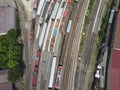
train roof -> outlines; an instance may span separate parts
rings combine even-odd
[[[41,49],[43,42],[44,38],[47,26],[47,23],[44,23],[43,27],[42,32],[39,38],[39,46]]]
[[[53,87],[54,79],[55,72],[56,64],[56,57],[53,57],[51,70],[49,82],[49,86],[47,87],[52,88]]]
[[[71,28],[72,22],[72,20],[69,20],[66,32],[68,32],[69,33]]]
[[[62,37],[61,34],[58,34],[57,39],[55,44],[54,55],[54,56],[58,56],[59,47],[60,43]]]

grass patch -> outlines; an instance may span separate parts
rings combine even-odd
[[[83,34],[86,34],[86,30],[87,30],[90,19],[92,10],[93,10],[94,5],[94,1],[96,0],[90,0],[89,6],[88,7],[87,16],[85,18],[84,28],[83,28],[81,40],[79,53],[79,57],[82,58],[84,46],[85,45],[86,35]],[[79,61],[78,63],[80,63]]]
[[[103,20],[100,31],[99,32],[99,38],[97,46],[97,54],[99,51],[99,47],[101,46],[103,39],[105,35],[105,30],[107,26],[108,20],[109,22],[109,17],[110,7],[107,6],[106,9],[105,15],[103,19]],[[108,2],[109,6],[112,2],[112,0],[109,0]]]

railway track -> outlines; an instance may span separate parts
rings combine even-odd
[[[86,72],[88,67],[90,63],[90,59],[91,55],[90,54],[92,50],[93,45],[92,47],[93,42],[92,44],[93,40],[92,39],[92,33],[93,23],[95,19],[94,16],[95,16],[97,12],[97,8],[94,8],[91,19],[91,23],[90,23],[88,28],[89,28],[86,37],[87,35],[86,42],[84,52],[81,66],[79,78],[78,82],[78,86],[77,90],[83,90],[84,80],[85,82],[85,77],[87,72]],[[97,0],[96,3],[94,7],[96,7],[100,4],[99,3]],[[93,39],[95,39],[94,37]]]
[[[71,31],[69,37],[68,42],[66,46],[67,48],[65,52],[66,52],[65,55],[64,62],[66,63],[62,66],[64,66],[63,74],[61,86],[61,90],[68,90],[69,78],[71,74],[70,75],[70,71],[72,63],[72,60],[71,53],[72,55],[71,51],[72,45],[74,38],[75,34],[75,30],[77,22],[77,19],[76,19],[80,9],[81,9],[84,2],[84,0],[80,0],[82,1],[79,1],[79,3],[75,3],[72,10],[73,12],[71,14],[70,19],[73,20],[73,24],[71,28]]]
[[[85,85],[84,87],[85,84],[86,86],[85,78],[86,80],[88,68],[90,67],[91,57],[94,47],[96,43],[96,39],[98,35],[97,36],[99,26],[101,24],[100,21],[100,19],[102,18],[97,18],[97,22],[96,23],[95,22],[95,18],[94,17],[96,16],[98,9],[99,3],[100,5],[100,0],[99,0],[95,2],[95,4],[91,19],[88,29],[87,35],[85,36],[87,36],[86,40],[86,44],[85,45],[83,57],[81,66],[79,74],[78,83],[78,85],[77,90],[84,90]],[[95,23],[99,24],[94,26],[93,21],[95,24],[97,24]],[[103,6],[102,8],[101,6],[99,10],[101,11],[101,7],[103,10]],[[102,2],[101,2],[102,4],[104,3]],[[97,16],[99,17],[99,15]]]

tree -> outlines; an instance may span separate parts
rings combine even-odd
[[[13,83],[20,79],[23,75],[23,70],[22,66],[19,65],[14,68],[9,70],[8,75],[8,80],[12,81]]]

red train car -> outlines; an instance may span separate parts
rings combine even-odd
[[[60,82],[62,71],[63,66],[62,68],[62,66],[58,66],[57,75],[55,81],[54,89],[55,87],[55,89],[59,89],[60,87]]]
[[[41,56],[41,51],[39,50],[37,50],[36,56],[39,57]]]
[[[68,0],[67,3],[70,4],[72,3],[72,0]]]
[[[36,9],[37,9],[38,5],[38,0],[34,0],[33,4],[33,8]]]
[[[34,72],[38,72],[38,67],[34,67]]]
[[[35,76],[33,76],[32,79],[32,85],[35,86],[36,86],[37,77]]]
[[[40,60],[35,60],[35,66],[37,66],[38,68]]]

